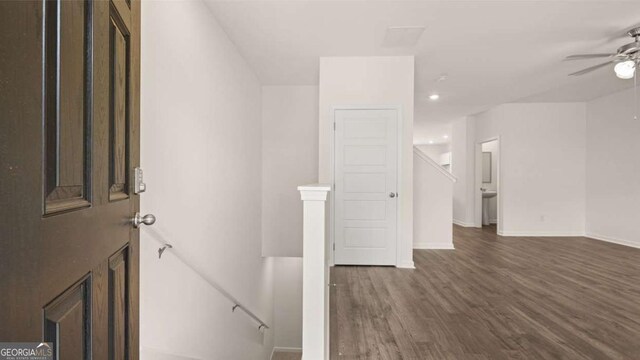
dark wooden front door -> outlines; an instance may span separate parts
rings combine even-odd
[[[134,169],[139,163],[139,116],[140,0],[85,1],[79,0],[43,0],[37,1],[0,1],[0,342],[22,341],[45,341],[54,343],[56,359],[138,359],[139,234],[129,221],[139,208],[139,196],[133,192]]]

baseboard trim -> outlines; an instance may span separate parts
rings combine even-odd
[[[611,243],[630,247],[635,248],[640,248],[640,243],[634,242],[627,240],[619,239],[588,232],[585,236],[586,237],[595,240]]]
[[[444,242],[442,243],[428,243],[424,242],[426,243],[414,243],[413,249],[421,249],[448,250],[452,250],[455,248],[454,247],[453,243]]]
[[[453,224],[464,227],[475,227],[475,223],[467,223],[459,220],[453,219]]]
[[[302,348],[282,347],[280,347],[274,346],[271,354],[270,359],[273,359],[273,357],[276,352],[295,353],[302,353]]]
[[[407,261],[400,263],[396,265],[397,268],[414,269],[415,269],[415,265],[413,261]]]
[[[580,231],[555,232],[551,231],[503,231],[498,231],[498,235],[502,236],[513,237],[583,237],[585,236],[584,232]]]

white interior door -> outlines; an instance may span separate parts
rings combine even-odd
[[[336,110],[335,115],[335,232],[335,256],[334,260],[336,264],[369,265],[396,265],[397,219],[398,198],[397,193],[398,155],[398,110]]]

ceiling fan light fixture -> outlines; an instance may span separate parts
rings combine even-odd
[[[617,77],[621,79],[631,79],[635,76],[636,66],[635,61],[631,60],[627,60],[619,63],[615,65],[614,70],[615,72]]]

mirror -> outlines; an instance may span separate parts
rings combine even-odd
[[[482,155],[482,182],[485,183],[491,183],[492,181],[492,153],[490,152],[483,152]]]

